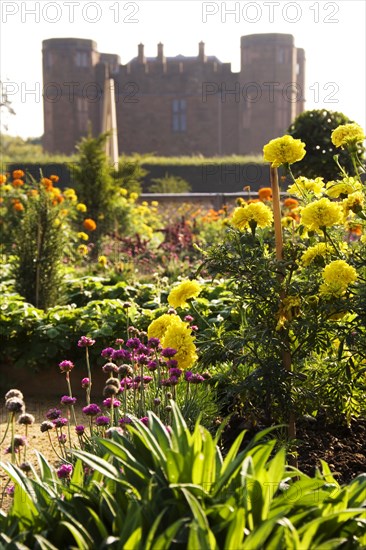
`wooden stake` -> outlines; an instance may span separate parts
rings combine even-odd
[[[275,235],[276,259],[279,261],[283,260],[283,240],[281,218],[280,193],[279,191],[278,176],[277,168],[271,167],[270,170],[270,175],[272,192],[273,204],[274,227]],[[289,373],[292,372],[292,362],[288,342],[286,337],[284,342],[285,347],[282,351],[282,362],[284,367]],[[296,426],[294,413],[291,411],[289,415],[288,430],[288,435],[289,439],[294,439],[296,436]],[[297,458],[290,455],[290,464],[297,467]],[[285,297],[285,291],[282,289],[280,293],[279,300],[281,304]],[[285,276],[283,271],[280,276],[280,282],[282,282]]]

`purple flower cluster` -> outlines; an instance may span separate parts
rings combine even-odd
[[[201,375],[197,373],[193,373],[190,371],[186,371],[185,376],[185,380],[190,383],[193,384],[199,384],[205,382],[205,378]]]
[[[100,407],[96,404],[90,404],[82,409],[83,413],[88,416],[95,416],[101,413],[101,411]]]
[[[95,344],[95,340],[85,336],[81,336],[81,337],[78,342],[78,347],[89,347],[94,345]]]
[[[112,401],[111,397],[107,397],[103,402],[103,406],[109,408],[111,407]],[[115,399],[113,399],[113,406],[117,408],[121,406],[121,402],[119,400]]]
[[[74,368],[74,364],[73,362],[68,360],[63,360],[65,361],[60,362],[59,365],[61,372],[69,372]]]
[[[90,379],[87,377],[86,377],[81,380],[81,385],[83,389],[89,388],[90,384]]]
[[[161,351],[161,355],[166,358],[170,358],[169,359],[173,357],[177,354],[177,350],[173,349],[174,348],[166,347],[168,348],[165,348]]]
[[[95,419],[95,424],[98,426],[107,426],[110,424],[110,420],[109,417],[105,416],[100,416]]]
[[[83,425],[77,425],[76,427],[75,425],[75,430],[77,435],[80,436],[84,434],[85,430],[85,426]]]
[[[52,408],[48,410],[46,414],[46,418],[49,420],[54,420],[60,417],[62,413],[63,412],[59,409],[55,408]]]
[[[54,420],[53,421],[54,426],[57,428],[61,428],[67,425],[68,423],[68,419],[63,417],[59,417]]]
[[[75,397],[71,397],[67,395],[65,395],[61,397],[61,404],[68,405],[70,406],[75,404],[77,400]]]
[[[73,466],[70,464],[63,464],[56,472],[59,479],[69,479],[73,470]]]

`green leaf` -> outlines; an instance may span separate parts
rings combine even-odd
[[[34,536],[39,546],[40,550],[60,550],[45,538],[42,535],[36,534]]]
[[[173,540],[176,536],[182,526],[187,522],[187,518],[181,518],[172,524],[162,533],[156,538],[153,542],[151,546],[151,550],[167,550],[171,548]]]
[[[91,549],[95,547],[93,541],[84,527],[79,523],[75,522],[75,525],[67,521],[60,521],[59,525],[67,529],[73,537],[79,549],[82,550]]]

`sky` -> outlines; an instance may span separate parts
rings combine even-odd
[[[36,1],[0,0],[0,77],[16,115],[2,116],[2,124],[8,124],[7,134],[29,138],[43,135],[42,78],[42,41],[51,38],[87,38],[97,42],[98,52],[119,54],[123,65],[136,56],[138,43],[144,43],[146,56],[156,56],[158,43],[163,42],[165,56],[185,55],[195,57],[198,53],[198,43],[202,40],[205,44],[205,55],[215,55],[223,62],[231,62],[233,71],[240,71],[240,36],[261,33],[285,33],[294,35],[296,47],[304,48],[306,57],[305,108],[340,111],[365,127],[366,41],[365,35],[366,5],[365,0],[317,1],[312,0],[284,1],[280,0],[248,1],[150,0],[98,0],[42,0]]]

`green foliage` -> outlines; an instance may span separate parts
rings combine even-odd
[[[15,289],[37,308],[48,309],[57,303],[60,293],[60,287],[62,280],[62,268],[61,264],[64,244],[63,232],[60,230],[58,217],[59,211],[52,203],[52,199],[43,186],[38,184],[38,194],[34,196],[29,196],[22,222],[16,227],[15,236],[16,245],[14,267]]]
[[[88,206],[88,216],[96,222],[97,226],[96,231],[93,232],[91,239],[98,251],[102,236],[113,226],[113,214],[116,191],[111,173],[112,169],[104,149],[108,134],[106,133],[94,138],[90,136],[83,138],[77,146],[78,154],[76,163],[74,167],[75,183],[75,187],[79,200]]]
[[[140,194],[142,190],[141,182],[148,172],[141,165],[141,159],[138,155],[134,157],[120,157],[118,167],[118,169],[112,172],[112,176],[116,185],[125,189],[130,193],[136,193]]]
[[[151,181],[155,182],[148,188],[149,192],[154,193],[187,193],[191,191],[191,185],[187,181],[182,178],[166,173],[164,178],[156,178]]]
[[[243,165],[252,163],[263,164],[263,157],[260,155],[257,156],[253,155],[243,156],[237,155],[225,156],[205,157],[201,155],[193,156],[186,156],[164,157],[146,154],[141,159],[142,165],[155,165],[170,166],[174,165],[179,166],[183,165],[192,166],[211,164],[243,164]]]
[[[353,122],[347,116],[340,112],[329,111],[325,110],[312,110],[301,113],[295,120],[289,128],[288,132],[293,138],[302,140],[306,145],[306,154],[302,161],[297,162],[292,166],[292,170],[295,176],[304,176],[310,178],[323,177],[325,181],[329,181],[337,179],[339,174],[339,170],[333,159],[334,155],[339,155],[339,161],[348,173],[352,172],[352,163],[347,152],[334,146],[331,140],[331,132],[339,126]],[[364,159],[365,151],[364,147],[359,145],[359,156]]]
[[[215,438],[199,424],[190,432],[177,406],[171,401],[173,416],[171,431],[167,429],[153,413],[149,413],[149,427],[136,420],[123,435],[114,435],[112,439],[98,439],[99,452],[95,455],[81,450],[73,453],[76,460],[71,478],[61,482],[43,456],[38,453],[39,473],[33,468],[29,478],[15,465],[1,464],[16,486],[13,505],[9,513],[0,515],[0,542],[4,545],[13,544],[44,548],[121,548],[135,550],[232,548],[236,550],[251,548],[295,549],[312,548],[363,548],[366,542],[366,521],[364,505],[365,477],[361,475],[344,487],[338,486],[326,463],[322,462],[322,470],[313,478],[286,466],[284,449],[276,450],[276,440],[268,437],[270,430],[263,431],[243,447],[245,432],[241,433],[224,458],[218,445],[219,434]]]
[[[51,163],[58,162],[63,163],[72,161],[74,157],[69,157],[65,155],[52,155],[44,152],[41,143],[41,138],[30,138],[24,139],[18,136],[11,136],[4,134],[0,134],[0,157],[2,163],[42,163]]]

